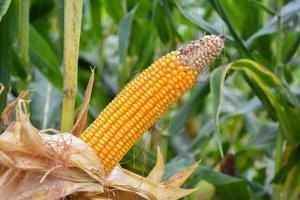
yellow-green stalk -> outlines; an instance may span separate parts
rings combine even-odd
[[[77,92],[77,74],[78,62],[79,46],[81,26],[83,0],[64,0],[64,54],[63,63],[64,67],[63,84],[63,99],[61,121],[61,131],[70,131],[74,124],[75,108],[75,100]]]

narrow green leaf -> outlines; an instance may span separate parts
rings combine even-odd
[[[25,67],[28,67],[29,63],[29,18],[30,4],[30,0],[24,0],[20,1],[20,24],[20,58]]]
[[[6,104],[7,95],[10,77],[11,67],[12,69],[12,39],[9,34],[9,29],[10,31],[9,24],[9,18],[4,18],[0,25],[0,82],[5,88],[0,97],[0,111],[1,113]],[[8,17],[10,16],[5,16]]]
[[[11,5],[3,19],[0,23],[0,82],[5,88],[3,92],[1,93],[0,98],[0,114],[6,105],[7,98],[7,94],[9,89],[9,85],[12,68],[13,50],[13,44],[16,40],[17,36],[16,37],[16,33],[18,29],[17,24],[18,26],[18,11],[19,5],[17,1],[16,1],[11,4]]]
[[[224,8],[220,0],[209,0],[209,1],[214,7],[220,16],[224,21],[227,25],[233,37],[234,38],[241,49],[249,58],[252,58],[252,56],[250,52],[244,43],[244,42],[239,36],[237,32],[233,26],[227,15],[227,13]]]
[[[222,93],[224,85],[225,78],[227,73],[229,69],[229,67],[225,66],[226,67],[222,67],[218,68],[212,72],[210,81],[210,85],[212,93],[213,109],[213,116],[216,126],[216,133],[215,137],[214,137],[218,146],[218,148],[223,158],[223,152],[221,139],[220,135],[222,132],[221,128],[219,123],[220,107],[218,106],[222,100]]]
[[[120,63],[122,64],[121,73],[121,80],[123,83],[126,82],[130,74],[130,70],[128,66],[126,64],[126,58],[130,42],[130,38],[131,34],[132,24],[134,16],[135,13],[138,7],[138,5],[137,5],[126,15],[125,16],[120,23],[119,38],[119,53]]]
[[[263,3],[256,0],[248,0],[255,5],[259,8],[260,8],[271,15],[276,15],[277,13],[273,10],[267,6],[263,4]]]
[[[299,197],[300,185],[300,165],[297,165],[296,167],[291,170],[288,177],[288,181],[284,184],[283,191],[284,189],[285,193],[286,198],[284,199],[297,199]]]
[[[62,86],[62,75],[59,69],[60,65],[55,54],[49,45],[46,41],[36,30],[33,26],[30,26],[30,58],[32,62],[32,63],[44,76],[48,78],[51,83],[58,89],[61,90]]]
[[[93,29],[94,30],[92,30],[94,34],[97,38],[101,38],[102,36],[101,18],[101,1],[97,0],[90,0],[90,4],[91,8],[90,13],[91,11],[91,21]]]
[[[148,20],[141,20],[136,23],[136,26],[133,27],[133,31],[132,35],[135,39],[134,49],[136,54],[138,55],[138,61],[136,65],[135,67],[134,65],[134,73],[142,70],[153,62],[153,53],[155,49],[157,42],[157,36],[155,32],[151,31],[151,30],[155,29],[152,22],[148,22]]]
[[[124,13],[123,14],[123,9],[121,9],[121,1],[101,1],[103,4],[105,8],[105,9],[107,12],[116,23],[119,23],[120,19],[121,20]]]
[[[248,38],[245,43],[248,47],[256,38],[266,35],[269,35],[275,33],[277,30],[276,25],[277,27],[277,17],[275,16],[263,27],[257,31]],[[288,3],[282,8],[281,13],[282,22],[284,26],[286,26],[293,16],[298,14],[300,10],[300,0],[296,0]],[[295,28],[297,27],[296,25]]]
[[[131,29],[134,16],[135,13],[138,7],[139,6],[135,6],[122,20],[120,24],[119,39],[119,52],[120,62],[123,63],[126,57],[128,49],[130,43]]]
[[[251,79],[258,85],[267,97],[271,103],[273,107],[276,112],[277,118],[280,124],[281,129],[285,135],[290,141],[293,144],[298,144],[300,141],[300,136],[299,132],[300,126],[299,122],[300,120],[300,111],[297,106],[298,105],[293,104],[293,100],[286,96],[284,91],[288,89],[284,88],[277,77],[265,68],[256,63],[252,61],[246,60],[240,60],[232,63],[232,69],[244,71],[247,75]]]
[[[259,92],[263,92],[264,96],[270,103],[271,108],[268,110],[275,110],[277,120],[278,120],[281,129],[285,135],[290,141],[291,143],[296,144],[300,142],[300,135],[298,130],[300,130],[300,111],[297,106],[293,103],[293,99],[291,99],[285,94],[287,89],[283,87],[278,78],[273,74],[265,68],[261,66],[253,61],[245,59],[241,59],[230,64],[224,67],[224,69],[220,68],[215,72],[213,72],[211,78],[213,87],[211,87],[213,95],[214,115],[216,121],[216,125],[218,126],[219,108],[221,104],[221,95],[223,84],[224,78],[222,79],[226,74],[226,72],[230,69],[241,71],[246,74],[247,79],[250,83],[254,83],[259,89]],[[257,90],[252,91],[258,95]]]
[[[155,23],[157,31],[158,34],[162,43],[167,44],[172,38],[172,29],[169,22],[165,16],[164,9],[160,2],[159,1],[155,1],[155,16],[154,14],[155,19]]]
[[[220,155],[223,159],[224,155],[224,151],[222,145],[222,139],[221,135],[222,131],[220,129],[216,129],[216,131],[213,137],[213,139],[217,145],[219,152]]]
[[[13,65],[14,67],[12,69],[12,75],[20,77],[20,79],[21,79],[26,82],[26,79],[30,76],[28,76],[29,74],[21,60],[19,55],[18,54],[16,50],[14,50],[13,53]],[[28,89],[26,84],[22,85],[25,86],[23,89]]]
[[[176,4],[177,7],[184,17],[188,19],[188,20],[194,24],[202,30],[207,32],[211,34],[219,34],[219,31],[213,26],[212,25],[201,18],[197,18],[193,16],[190,12],[187,11],[182,7],[178,4]]]
[[[212,25],[208,22],[201,18],[198,18],[194,16],[189,12],[187,11],[182,7],[178,4],[176,4],[177,7],[182,15],[192,23],[194,24],[203,31],[204,31],[210,34],[214,34],[216,35],[221,34],[220,31],[221,30],[218,30]],[[225,35],[226,42],[227,41],[233,42],[234,39],[230,36],[229,35]]]
[[[277,184],[281,183],[281,184],[285,183],[286,180],[288,175],[294,167],[299,166],[300,166],[299,162],[300,146],[298,146],[294,148],[291,153],[286,164],[279,170],[272,181],[273,183],[277,183]]]
[[[299,32],[296,38],[293,42],[284,58],[284,63],[288,63],[296,52],[300,44],[300,32]]]
[[[10,5],[11,1],[12,0],[1,0],[0,3],[0,23],[2,19],[2,18],[6,13]]]
[[[213,110],[213,118],[214,118],[217,129],[221,128],[218,121],[220,113],[220,108],[219,106],[222,100],[224,84],[225,79],[226,75],[230,68],[230,67],[228,64],[227,66],[221,67],[218,68],[211,73],[210,85],[211,93],[212,91]]]
[[[278,125],[273,123],[271,124],[267,124],[262,127],[252,138],[249,143],[248,143],[246,148],[258,148],[271,149],[275,144],[275,142],[279,129]]]
[[[183,39],[179,33],[178,33],[176,25],[174,20],[171,14],[169,2],[168,0],[163,0],[163,8],[164,14],[166,17],[171,26],[170,26],[172,30],[173,33],[175,33],[175,35],[182,43],[183,41]]]

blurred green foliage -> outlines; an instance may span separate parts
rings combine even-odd
[[[84,0],[80,50],[77,106],[80,105],[89,76],[91,66],[97,69],[89,113],[90,123],[129,80],[163,54],[173,50],[187,42],[206,34],[225,34],[226,40],[224,53],[199,80],[197,85],[180,99],[141,139],[128,153],[122,161],[122,165],[140,174],[147,174],[155,162],[155,146],[160,144],[166,160],[167,166],[165,179],[196,161],[202,160],[201,166],[188,181],[185,186],[211,188],[207,182],[216,188],[209,191],[209,196],[213,199],[299,199],[300,181],[300,163],[295,156],[299,150],[300,136],[300,53],[300,0],[198,0],[124,0],[116,1]],[[30,21],[23,20],[27,10],[21,9],[21,0],[1,0],[0,8],[0,81],[7,88],[0,96],[0,111],[24,89],[32,88],[30,109],[32,121],[37,128],[59,128],[62,96],[63,6],[63,0],[30,0]],[[202,194],[192,194],[189,199],[198,199]],[[26,47],[26,39],[29,43],[27,54]],[[25,36],[28,30],[29,38]]]

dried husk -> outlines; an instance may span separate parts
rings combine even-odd
[[[164,172],[164,160],[158,148],[157,153],[157,163],[147,178],[133,173],[119,166],[115,167],[110,175],[105,177],[102,165],[94,150],[88,145],[77,137],[78,133],[85,125],[86,117],[93,79],[90,79],[85,99],[79,117],[73,130],[75,134],[67,133],[61,133],[54,129],[52,134],[48,134],[43,130],[38,130],[30,123],[29,114],[24,111],[25,105],[28,101],[23,100],[24,94],[8,105],[7,112],[3,113],[2,117],[8,124],[6,129],[0,136],[0,193],[2,199],[10,200],[33,199],[58,199],[68,197],[75,199],[129,199],[131,200],[149,199],[167,200],[178,199],[187,195],[196,190],[179,188],[197,167],[198,163],[172,177],[164,182],[160,182]],[[16,111],[16,121],[11,122],[11,115],[14,108]]]
[[[179,188],[183,183],[195,169],[198,164],[194,164],[193,166],[162,183],[161,178],[164,172],[164,164],[162,156],[159,150],[157,152],[157,161],[156,165],[147,177],[142,177],[118,166],[112,172],[108,177],[104,177],[102,166],[99,159],[93,149],[91,148],[77,137],[69,133],[54,134],[52,135],[41,132],[32,126],[27,115],[21,108],[22,100],[18,100],[18,104],[19,108],[17,114],[19,120],[10,124],[6,130],[0,136],[0,191],[3,199],[57,199],[72,195],[75,197],[83,197],[87,199],[177,199],[187,195],[194,191],[193,189],[185,189]]]
[[[91,69],[91,73],[86,91],[85,90],[85,94],[82,105],[81,104],[81,109],[77,119],[71,131],[72,134],[76,136],[80,136],[80,135],[83,131],[85,128],[87,120],[89,104],[90,98],[92,93],[92,89],[94,80],[94,69]]]

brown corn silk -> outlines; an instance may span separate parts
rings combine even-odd
[[[81,134],[80,138],[94,148],[104,167],[105,174],[108,175],[111,171],[119,162],[136,141],[184,92],[193,86],[201,72],[215,59],[219,56],[223,48],[224,42],[223,36],[213,36],[205,36],[187,45],[160,58],[131,81],[124,88],[115,98],[99,115],[91,125]]]

